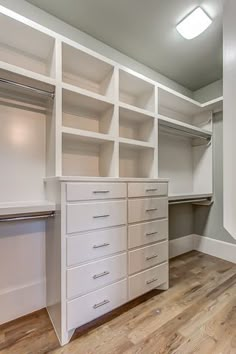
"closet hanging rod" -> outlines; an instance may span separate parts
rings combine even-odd
[[[188,135],[194,137],[204,139],[208,141],[211,139],[211,136],[207,137],[203,136],[199,134],[193,133],[188,132],[182,129],[180,129],[176,127],[169,126],[167,125],[161,124],[161,126],[171,129],[175,130]]]
[[[23,221],[39,219],[43,219],[53,217],[55,216],[55,213],[53,212],[49,214],[47,212],[47,214],[29,215],[24,215],[13,217],[0,217],[0,222],[4,222],[19,221]]]
[[[39,94],[46,96],[48,96],[52,99],[54,99],[56,93],[48,91],[36,88],[32,86],[19,83],[18,83],[14,81],[1,78],[0,77],[0,82],[1,82],[8,85],[13,85],[17,87],[23,88],[29,90],[30,90]]]

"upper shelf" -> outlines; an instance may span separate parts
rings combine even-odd
[[[182,135],[186,135],[189,137],[197,137],[206,139],[210,139],[212,135],[212,132],[197,127],[190,124],[160,115],[158,115],[158,121],[160,126],[162,126],[173,129],[176,133],[177,132]]]
[[[63,42],[62,47],[62,71],[63,81],[67,83],[81,88],[110,98],[114,96],[114,67],[110,63],[106,62],[75,47],[69,45]]]
[[[53,57],[55,42],[55,38],[52,37],[21,22],[1,13],[0,16],[0,37],[1,61],[46,76],[54,77],[53,64]]]
[[[56,211],[55,210],[55,203],[54,203],[47,201],[38,201],[34,202],[28,201],[30,202],[18,202],[0,203],[0,216],[9,216],[27,214],[50,212]]]

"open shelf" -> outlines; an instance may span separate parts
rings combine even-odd
[[[182,201],[197,200],[210,198],[212,197],[212,193],[198,194],[193,193],[190,193],[186,194],[170,194],[168,198],[170,202],[178,201]]]
[[[81,94],[65,89],[63,89],[63,126],[80,129],[81,130],[94,132],[98,133],[109,134],[114,134],[114,105],[105,101],[97,99]]]
[[[128,109],[124,107],[119,107],[119,134],[120,138],[132,139],[132,140],[149,143],[150,144],[154,144],[154,118],[150,116]]]
[[[125,71],[120,69],[119,74],[119,100],[125,103],[142,109],[151,112],[155,112],[155,86],[147,81],[144,80]]]
[[[81,50],[71,46],[63,42],[62,49],[62,59],[63,81],[69,84],[80,87],[87,90],[109,97],[114,97],[114,67],[107,62],[101,60],[96,57],[89,54]]]
[[[195,137],[206,139],[210,139],[212,135],[212,133],[208,131],[180,121],[170,118],[160,115],[158,115],[158,118],[159,126],[165,127],[168,131],[168,128],[177,134],[180,134],[185,135],[191,137],[192,135],[193,139]]]
[[[3,14],[0,14],[0,43],[1,61],[29,70],[33,72],[48,76],[54,76],[54,53],[55,39],[25,24]]]
[[[0,203],[0,217],[5,216],[9,216],[27,214],[40,213],[51,212],[55,211],[55,203],[50,202],[46,201],[37,201],[33,202],[18,202],[4,203]]]
[[[120,143],[119,154],[119,173],[120,177],[146,178],[153,178],[154,172],[154,149],[150,148],[143,148],[139,146],[127,144],[128,143]]]
[[[207,104],[202,105],[196,101],[182,95],[162,88],[158,88],[158,113],[162,116],[191,125],[207,131],[212,131],[212,111],[217,108],[219,103],[216,100],[215,105],[210,103],[209,108]]]
[[[106,140],[97,136],[94,137],[90,136],[84,132],[84,135],[76,134],[68,132],[65,130],[62,137],[62,174],[65,176],[83,176],[106,177],[110,177],[115,176],[115,166],[114,145],[113,141]]]
[[[207,141],[196,139],[192,139],[188,137],[169,133],[160,129],[159,128],[158,149],[158,169],[160,178],[164,177],[169,178],[169,195],[182,195],[205,194],[212,194],[212,144]]]

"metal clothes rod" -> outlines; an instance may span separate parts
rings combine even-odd
[[[196,203],[208,201],[208,199],[206,198],[202,199],[193,199],[185,200],[173,201],[169,201],[169,204],[172,205],[179,204],[192,203]]]
[[[46,90],[38,89],[32,86],[18,83],[11,80],[7,80],[7,79],[0,78],[0,82],[1,82],[8,85],[12,85],[29,90],[33,91],[37,93],[45,96],[49,96],[52,100],[53,98],[54,100],[55,94],[56,93],[47,91]]]
[[[53,217],[55,216],[55,214],[54,212],[50,214],[45,214],[33,215],[29,216],[25,215],[13,217],[0,218],[0,222],[4,222],[17,221],[24,221],[28,220],[43,219]]]
[[[207,140],[208,141],[212,138],[210,137],[205,137],[194,133],[190,133],[184,130],[180,129],[179,128],[166,125],[162,124],[162,126],[167,128],[175,130],[188,135],[191,136]]]

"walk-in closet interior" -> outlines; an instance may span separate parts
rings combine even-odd
[[[196,250],[234,262],[235,242],[223,226],[222,173],[222,131],[223,103],[222,80],[212,80],[194,89],[167,78],[138,60],[132,59],[118,48],[112,49],[104,39],[100,41],[55,17],[46,1],[9,1],[0,0],[0,159],[1,163],[0,184],[0,324],[2,325],[45,307],[61,346],[68,344],[77,329],[155,289],[161,290],[160,295],[171,290],[169,279],[170,274],[169,259],[189,251]],[[191,1],[190,10],[186,1],[181,1],[181,6],[185,5],[187,13],[208,1]],[[225,255],[224,244],[234,247]],[[172,67],[177,63],[181,59],[172,57]],[[149,2],[145,6],[154,6],[154,1]],[[108,33],[112,23],[106,24]],[[233,191],[227,183],[229,194]],[[164,2],[157,1],[161,8]],[[181,36],[174,27],[176,36]],[[204,66],[203,60],[197,65]],[[230,218],[226,222],[232,226]]]

